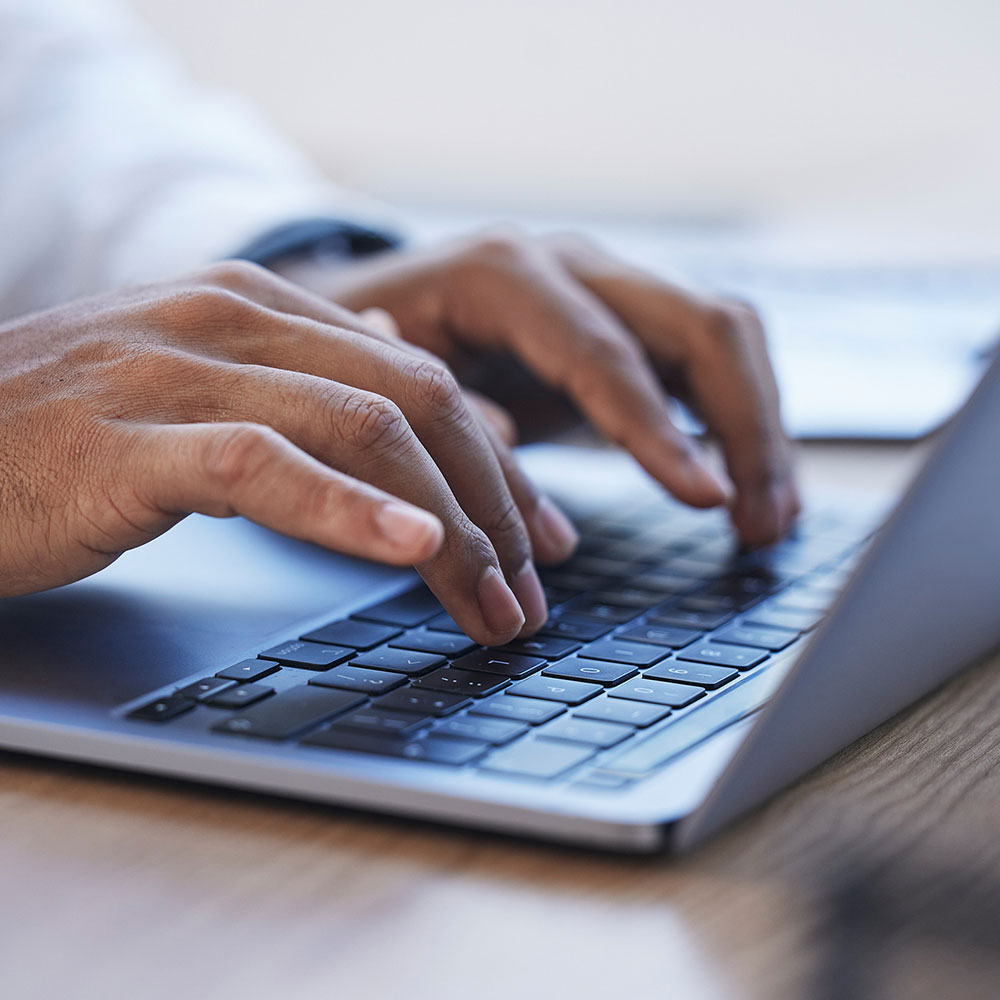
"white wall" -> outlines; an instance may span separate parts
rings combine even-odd
[[[1000,227],[1000,0],[531,0],[130,0],[133,7],[184,55],[197,76],[243,91],[337,176],[385,197],[510,207],[539,207],[645,216],[695,215],[913,217],[931,224]]]

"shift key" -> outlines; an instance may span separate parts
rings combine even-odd
[[[257,705],[219,722],[212,729],[217,732],[273,739],[285,739],[359,706],[366,701],[364,697],[352,692],[303,685],[283,692]]]

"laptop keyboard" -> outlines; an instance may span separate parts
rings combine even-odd
[[[593,789],[622,789],[648,776],[713,733],[761,707],[774,685],[766,670],[792,652],[821,619],[847,578],[868,529],[822,511],[803,518],[795,536],[769,549],[750,553],[736,549],[723,514],[686,511],[664,500],[617,516],[591,517],[579,523],[581,545],[568,564],[541,572],[552,615],[536,636],[487,649],[467,638],[426,588],[422,586],[274,646],[129,710],[127,719],[167,724],[197,709],[207,728],[229,740],[294,741],[312,748],[382,756],[537,781],[570,780]]]

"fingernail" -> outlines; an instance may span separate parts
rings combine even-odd
[[[707,465],[703,469],[721,496],[721,503],[726,506],[731,506],[736,497],[736,489],[729,477]]]
[[[382,505],[377,511],[375,517],[376,523],[383,536],[394,545],[410,551],[422,551],[430,548],[433,540],[433,551],[440,545],[443,538],[443,526],[437,517],[426,511],[406,504],[389,502]]]
[[[553,551],[554,558],[567,558],[579,542],[579,536],[574,526],[562,510],[547,496],[542,496],[538,501],[534,517],[534,521],[537,532],[547,540]]]
[[[729,477],[713,468],[708,459],[703,453],[692,451],[687,467],[688,479],[695,491],[704,493],[707,497],[711,497],[713,506],[720,505],[730,506],[736,497],[735,487]]]
[[[515,576],[513,582],[513,592],[517,599],[523,612],[526,628],[536,630],[544,623],[548,616],[548,607],[541,582],[532,563],[529,560]]]
[[[518,632],[525,622],[525,616],[517,599],[496,568],[490,565],[481,578],[478,586],[477,595],[480,611],[485,623],[490,630],[497,633]]]

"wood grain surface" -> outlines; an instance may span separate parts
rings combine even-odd
[[[687,859],[622,858],[17,756],[0,756],[0,995],[7,1000],[34,998],[397,998],[738,998],[997,997],[1000,989],[1000,658],[982,663],[862,740]],[[806,474],[815,483],[859,474],[867,483],[898,483],[913,465],[913,451],[871,446],[810,448],[803,457]]]

